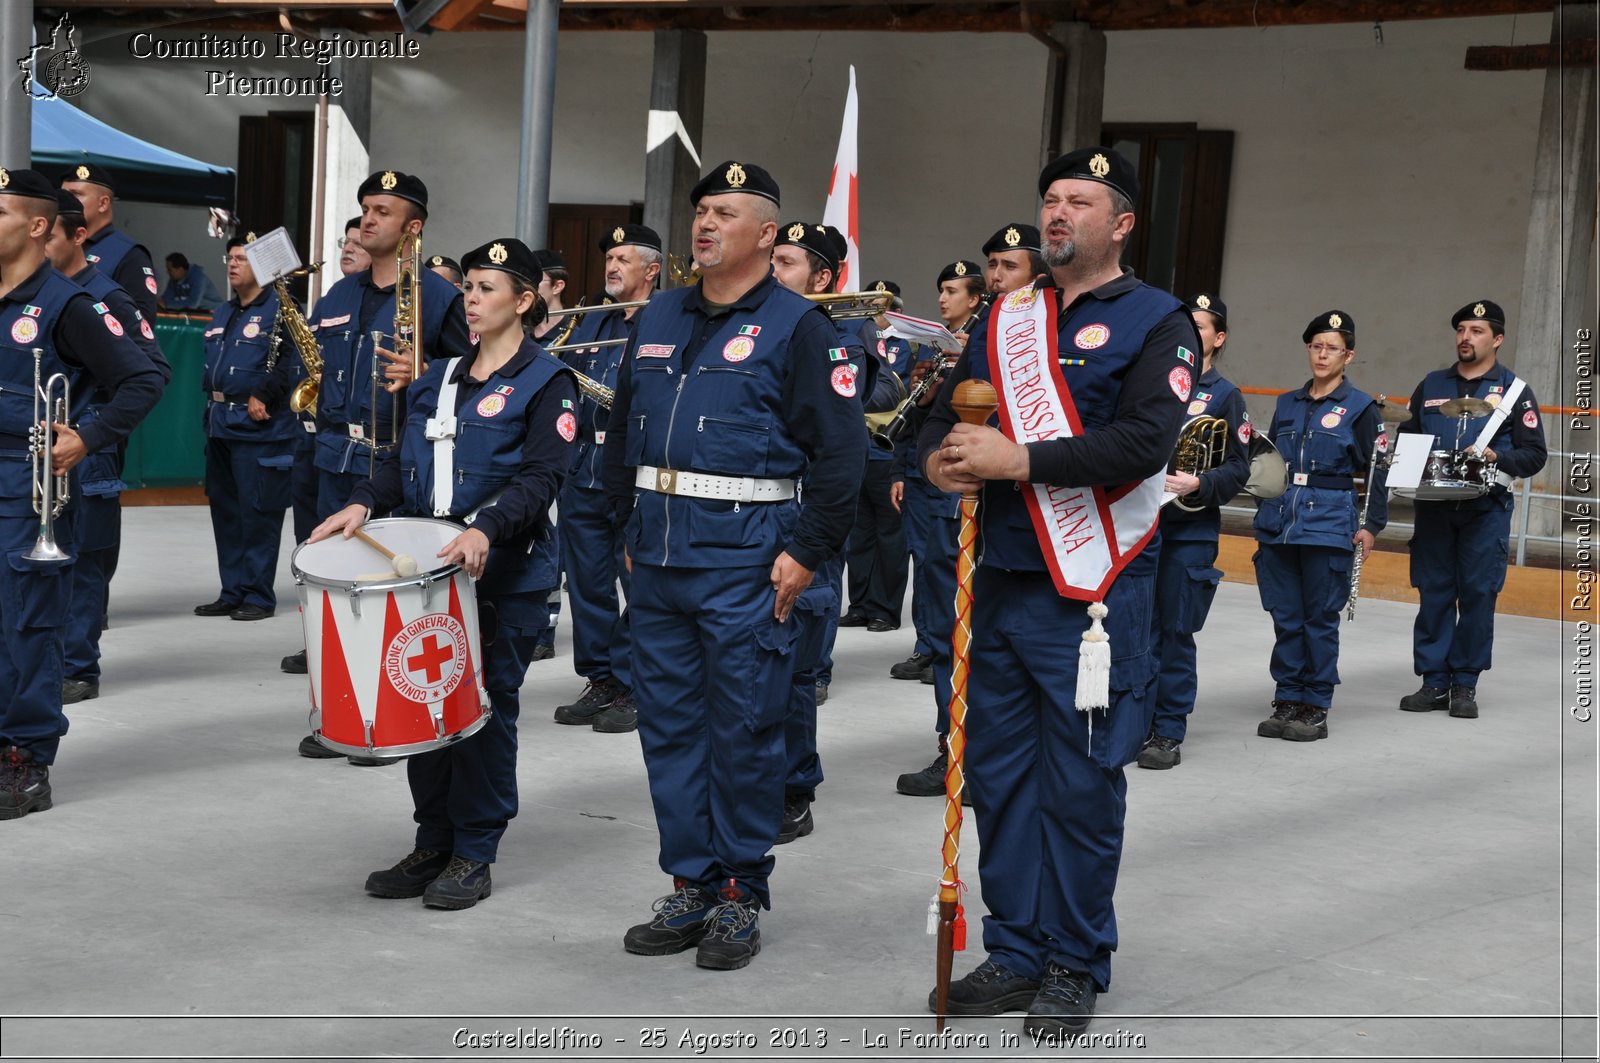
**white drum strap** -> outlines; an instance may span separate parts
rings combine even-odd
[[[445,517],[450,514],[453,501],[454,471],[453,455],[456,432],[456,400],[458,385],[455,373],[460,357],[450,359],[445,368],[435,415],[428,423],[426,436],[433,442],[434,485],[433,490],[433,513],[435,517]]]
[[[1486,448],[1514,408],[1517,400],[1525,387],[1525,382],[1520,378],[1514,377],[1513,383],[1491,415],[1473,445],[1473,449],[1481,453]]]

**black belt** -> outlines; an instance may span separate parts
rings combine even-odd
[[[1354,477],[1348,474],[1292,474],[1291,479],[1291,486],[1307,486],[1324,489],[1343,490],[1354,489]]]
[[[26,437],[4,434],[0,434],[0,450],[13,451],[19,450],[24,451],[31,449],[32,445],[31,441]]]

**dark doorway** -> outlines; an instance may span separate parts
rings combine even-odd
[[[569,281],[562,300],[566,306],[576,305],[580,298],[585,298],[588,304],[598,303],[603,296],[604,276],[604,256],[598,245],[603,236],[619,225],[642,222],[643,204],[554,204],[550,206],[547,231],[550,249],[561,251],[568,265]]]
[[[1138,168],[1142,201],[1134,205],[1137,223],[1124,255],[1124,264],[1132,267],[1140,278],[1185,300],[1197,291],[1219,291],[1231,169],[1232,131],[1199,130],[1192,124],[1108,124],[1103,128],[1102,143],[1116,149]]]
[[[303,261],[307,261],[313,211],[312,187],[314,148],[314,111],[274,111],[262,116],[240,117],[238,161],[238,212],[244,232],[264,233],[281,226],[287,229]],[[303,277],[291,282],[291,290],[303,302],[307,295],[307,280]]]

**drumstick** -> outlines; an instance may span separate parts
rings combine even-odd
[[[408,554],[394,552],[372,537],[361,528],[354,528],[353,536],[383,555],[391,564],[396,574],[407,579],[418,574],[419,569],[416,560]]]

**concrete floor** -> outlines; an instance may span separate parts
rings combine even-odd
[[[703,972],[688,955],[650,960],[624,954],[619,938],[671,884],[657,868],[655,831],[637,739],[554,725],[552,706],[579,693],[564,623],[555,660],[534,664],[522,693],[521,810],[503,845],[492,899],[458,914],[364,896],[362,880],[411,848],[404,767],[363,768],[295,756],[306,722],[304,681],[277,669],[301,638],[285,547],[277,618],[253,625],[191,616],[192,605],[215,597],[215,563],[204,509],[128,509],[100,699],[77,706],[53,778],[56,808],[0,827],[3,1057],[658,1058],[695,1054],[683,1035],[754,1035],[758,1046],[707,1050],[706,1056],[997,1058],[1034,1054],[1017,1017],[953,1022],[954,1042],[927,1045],[934,1026],[925,1009],[935,954],[924,916],[936,884],[942,801],[896,796],[894,775],[923,766],[933,754],[931,688],[887,678],[887,667],[910,652],[911,635],[841,631],[833,695],[820,714],[825,771],[814,834],[780,850],[761,956],[742,973]],[[1396,712],[1396,698],[1410,691],[1410,606],[1367,600],[1346,631],[1331,739],[1303,745],[1255,737],[1268,698],[1269,624],[1252,587],[1223,583],[1201,643],[1202,691],[1178,770],[1130,770],[1128,829],[1118,901],[1121,937],[1112,990],[1101,997],[1097,1045],[1070,1050],[1085,1058],[1595,1058],[1595,732],[1565,715],[1560,685],[1569,653],[1556,622],[1503,616],[1477,722]],[[461,1047],[467,1032],[561,1029],[604,1039],[600,1046]],[[957,976],[981,959],[974,890],[972,948],[956,960]],[[963,863],[975,884],[977,840],[969,824]]]

